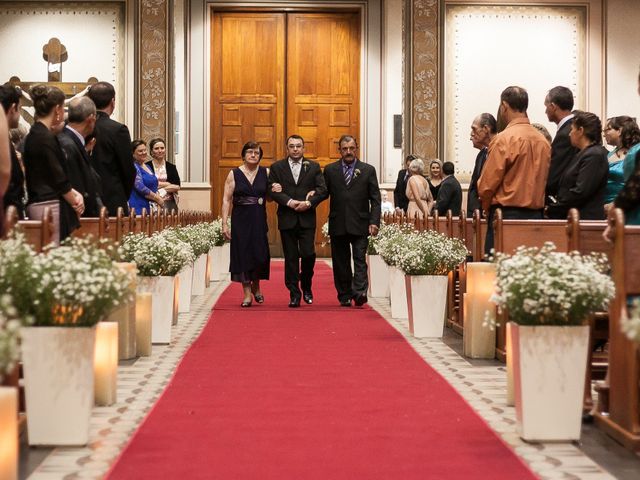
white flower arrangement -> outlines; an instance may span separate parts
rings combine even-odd
[[[209,238],[211,239],[211,246],[223,246],[225,242],[228,242],[224,236],[222,228],[222,222],[221,218],[219,218],[207,224],[201,224],[207,229]]]
[[[398,251],[395,259],[397,266],[403,270],[407,275],[445,275],[466,259],[468,252],[465,245],[458,239],[450,238],[445,235],[431,230],[419,232],[413,232],[405,236],[402,249]]]
[[[45,253],[35,257],[34,270],[40,278],[33,284],[34,302],[37,306],[33,325],[40,326],[92,326],[105,318],[114,308],[130,299],[129,285],[131,281],[129,274],[115,266],[112,260],[106,252],[96,247],[90,239],[73,239],[66,242],[59,247],[50,249]]]
[[[7,294],[11,297],[12,304],[24,324],[29,324],[33,319],[35,312],[32,287],[34,283],[39,281],[38,274],[34,270],[34,264],[36,253],[26,241],[23,233],[15,232],[9,238],[0,242],[0,293]]]
[[[327,221],[322,225],[321,232],[323,236],[324,240],[321,245],[324,246],[331,243],[331,239],[329,233],[329,222]]]
[[[4,295],[0,296],[0,382],[4,375],[12,371],[20,357],[19,335],[21,323],[18,317],[18,312],[13,305],[10,295]]]
[[[606,309],[610,300],[614,295],[614,283],[606,273],[609,267],[605,255],[581,255],[577,252],[567,253],[557,252],[554,243],[548,242],[541,248],[527,247],[519,247],[513,255],[498,253],[495,258],[496,266],[496,292],[491,299],[500,309],[507,309],[510,320],[523,325],[581,325],[591,313]]]
[[[407,236],[413,232],[412,226],[401,224],[382,224],[375,241],[375,249],[388,266],[396,266],[400,254],[406,247]]]
[[[636,298],[633,302],[632,306],[628,307],[628,318],[623,320],[621,326],[622,330],[631,341],[638,343],[640,343],[640,299]]]
[[[121,256],[124,261],[136,263],[139,276],[174,276],[186,265],[193,262],[195,258],[193,250],[189,244],[167,234],[157,233],[149,237],[144,234],[129,234],[124,237],[120,249]]]
[[[208,224],[201,223],[199,224],[189,225],[184,227],[168,228],[162,231],[160,235],[172,241],[181,241],[187,243],[193,251],[195,258],[208,253],[213,245],[212,237],[208,228],[207,227]]]

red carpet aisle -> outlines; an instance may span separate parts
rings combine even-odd
[[[264,285],[265,304],[240,310],[240,286],[229,286],[216,305],[213,316],[180,365],[171,383],[108,475],[110,479],[240,479],[493,479],[523,480],[535,477],[458,395],[433,369],[426,365],[398,333],[371,308],[345,310],[337,305],[331,271],[324,263],[318,263],[315,283],[316,304],[295,310],[287,308],[288,295],[283,286],[282,263],[273,262],[272,280]]]

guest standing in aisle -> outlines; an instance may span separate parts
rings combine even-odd
[[[326,189],[323,175],[319,163],[304,158],[304,139],[298,135],[291,135],[287,140],[287,157],[272,164],[269,174],[269,182],[271,186],[271,196],[278,204],[277,215],[285,262],[285,284],[290,293],[289,308],[296,308],[300,306],[301,298],[308,304],[313,304],[312,281],[316,256],[315,251],[316,207],[326,196]]]
[[[95,104],[98,111],[95,129],[96,144],[92,153],[93,166],[102,180],[103,202],[107,208],[110,216],[116,216],[118,207],[122,207],[127,216],[129,211],[127,202],[132,191],[136,175],[131,152],[131,139],[128,127],[110,118],[115,109],[115,88],[108,82],[98,82],[91,86],[88,95]]]
[[[366,253],[369,235],[377,235],[380,223],[381,209],[381,202],[378,182],[375,168],[357,159],[358,147],[355,137],[343,134],[338,143],[341,159],[326,166],[324,174],[327,191],[330,197],[329,232],[331,239],[331,246],[334,282],[337,292],[337,296],[341,306],[350,307],[354,301],[355,305],[360,306],[367,302],[368,278],[367,274]],[[352,251],[353,253],[354,272],[351,265]]]
[[[257,142],[247,142],[242,149],[242,165],[230,171],[225,182],[222,209],[223,234],[230,242],[230,266],[231,280],[242,283],[244,296],[240,307],[252,307],[252,298],[258,303],[263,303],[264,299],[260,287],[260,280],[268,280],[270,271],[270,258],[267,231],[266,205],[268,182],[267,168],[259,166],[264,151]],[[228,220],[231,214],[231,229]]]

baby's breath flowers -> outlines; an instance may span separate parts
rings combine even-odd
[[[149,237],[144,234],[128,234],[123,239],[120,249],[122,260],[136,263],[139,276],[175,276],[186,265],[193,262],[195,258],[193,250],[189,244],[171,236],[165,233],[156,233]]]
[[[506,308],[512,321],[525,325],[581,325],[593,312],[605,310],[614,294],[614,283],[607,274],[608,268],[606,256],[597,254],[589,255],[581,255],[577,252],[567,253],[557,251],[553,243],[547,241],[542,248],[528,247],[519,247],[513,255],[498,253],[495,258],[497,274],[496,279],[496,291],[491,300],[500,308]]]
[[[382,224],[379,232],[374,241],[375,250],[380,254],[385,263],[390,266],[396,266],[401,252],[408,247],[407,243],[407,238],[413,231],[412,226],[401,224]]]
[[[458,239],[450,238],[443,234],[430,230],[419,232],[415,231],[405,236],[404,241],[404,248],[397,253],[396,260],[397,266],[408,275],[446,275],[458,265],[464,261],[468,252],[464,244]]]

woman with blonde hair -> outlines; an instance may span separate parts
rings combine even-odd
[[[444,178],[442,171],[442,162],[438,159],[433,159],[429,165],[429,174],[427,179],[430,192],[433,199],[436,199],[440,188],[440,185]]]
[[[424,177],[424,162],[419,158],[415,158],[409,165],[409,169],[410,177],[407,183],[406,194],[409,201],[407,212],[408,218],[415,218],[416,216],[421,219],[428,216],[434,204],[433,197],[430,190],[428,181]]]

